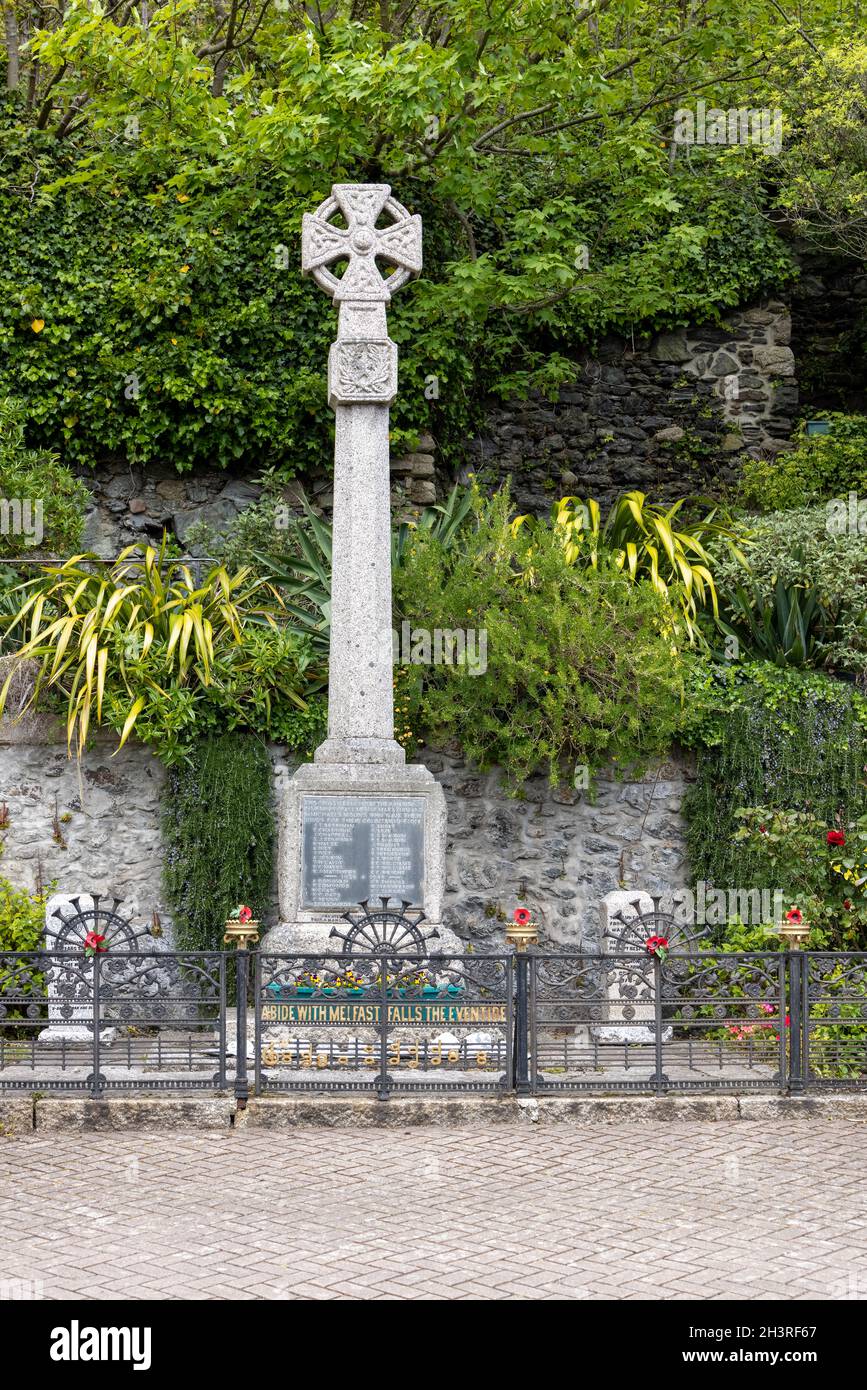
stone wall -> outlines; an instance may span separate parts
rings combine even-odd
[[[184,545],[192,523],[203,522],[218,530],[224,529],[240,512],[261,498],[261,486],[245,478],[213,470],[180,477],[172,465],[149,465],[146,470],[118,463],[101,465],[95,469],[79,469],[79,474],[92,496],[85,523],[84,546],[105,559],[114,557],[125,546],[149,541],[158,544],[165,530]],[[391,459],[392,503],[397,514],[436,502],[434,439],[423,434],[416,452]],[[304,492],[316,510],[329,513],[333,504],[331,473],[322,472],[305,479]],[[301,487],[290,483],[283,492],[289,508],[301,509]]]
[[[820,417],[829,410],[863,413],[867,410],[867,380],[864,369],[865,347],[867,343],[867,275],[859,264],[814,254],[802,256],[800,277],[792,288],[792,346],[796,359],[802,403],[813,417]]]
[[[491,948],[502,942],[504,928],[517,905],[527,905],[542,928],[544,940],[557,944],[598,944],[599,903],[605,894],[619,887],[641,887],[655,893],[685,887],[688,881],[681,803],[692,772],[688,761],[679,758],[658,766],[638,782],[601,778],[594,801],[566,786],[552,791],[545,777],[531,778],[520,801],[505,795],[498,772],[476,775],[460,759],[431,752],[423,759],[445,789],[448,809],[448,847],[444,922],[464,939]]]
[[[552,791],[543,777],[531,780],[521,801],[504,795],[498,774],[476,775],[454,756],[430,751],[423,760],[445,787],[449,821],[445,920],[462,939],[491,947],[502,942],[504,927],[518,903],[531,907],[549,942],[593,942],[598,920],[598,903],[605,893],[621,885],[661,890],[685,885],[684,834],[679,805],[690,773],[686,763],[672,761],[637,782],[601,780],[595,803],[568,787]],[[166,772],[149,750],[131,743],[114,758],[114,739],[97,742],[81,761],[68,757],[62,728],[41,716],[22,724],[0,721],[0,800],[7,808],[0,873],[27,890],[54,882],[59,892],[96,892],[122,898],[124,914],[145,925],[157,911],[167,946],[173,945],[171,921],[161,894],[160,800]],[[295,766],[274,748],[276,786]]]
[[[61,892],[94,892],[123,899],[123,914],[148,924],[155,910],[171,943],[171,925],[161,894],[160,799],[165,770],[146,748],[131,745],[113,758],[114,740],[97,743],[85,756],[80,768],[75,758],[68,759],[65,742],[10,742],[5,719],[0,727],[0,802],[6,805],[7,823],[0,835],[5,850],[0,858],[0,874],[29,891],[54,883]]]
[[[553,402],[538,395],[526,401],[488,405],[485,428],[471,444],[467,472],[474,471],[488,488],[508,477],[518,508],[545,514],[556,496],[575,493],[608,502],[621,491],[638,488],[657,498],[673,498],[692,491],[714,491],[737,480],[739,455],[772,455],[787,448],[798,398],[789,311],[781,301],[771,301],[731,313],[722,325],[690,328],[631,343],[611,337],[595,356],[579,360],[575,378]]]
[[[491,489],[508,477],[518,508],[546,514],[554,497],[573,492],[609,502],[619,492],[637,487],[657,497],[673,498],[692,491],[714,491],[737,480],[740,454],[771,455],[787,448],[798,398],[789,310],[781,301],[771,301],[731,313],[722,325],[691,328],[632,342],[609,338],[595,356],[577,360],[575,380],[552,402],[540,396],[505,404],[488,402],[483,429],[467,446],[463,480],[473,471]],[[92,495],[84,543],[105,559],[144,537],[159,541],[164,528],[184,543],[191,524],[199,520],[221,529],[262,494],[259,486],[246,478],[215,471],[180,477],[171,466],[149,466],[146,473],[125,464],[107,464],[81,474]],[[437,464],[435,438],[423,434],[416,452],[391,459],[392,503],[398,516],[434,502],[453,481]],[[305,492],[319,512],[331,512],[331,474],[325,470],[304,479]],[[300,508],[300,486],[291,483],[284,491],[288,505]]]

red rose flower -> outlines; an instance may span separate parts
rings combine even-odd
[[[531,917],[530,911],[525,908],[519,908],[514,911],[514,920],[516,924],[523,926],[527,925],[530,921]]]
[[[846,842],[845,834],[839,830],[830,830],[827,834],[827,842],[829,846],[839,847],[843,847]]]
[[[766,826],[763,824],[759,826],[759,833],[764,834],[768,834]]]
[[[801,924],[803,921],[803,916],[801,910],[796,907],[792,907],[785,915],[787,921],[797,924]]]
[[[109,949],[102,944],[105,942],[105,936],[92,931],[87,933],[84,940],[84,946],[85,954],[90,957],[97,953],[104,953]]]
[[[848,911],[852,909],[852,902],[848,898],[844,900],[843,905],[844,909]]]

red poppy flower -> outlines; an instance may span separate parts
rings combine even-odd
[[[248,923],[252,918],[252,910],[247,906],[241,906],[239,910],[239,921],[242,923]]]
[[[516,924],[523,926],[527,925],[530,921],[531,917],[530,911],[525,908],[519,908],[514,911],[514,920]]]
[[[845,834],[839,830],[830,830],[827,834],[827,842],[829,846],[839,847],[843,847],[846,842]]]
[[[796,907],[792,907],[785,915],[787,921],[797,924],[801,924],[803,921],[803,916],[801,910]]]

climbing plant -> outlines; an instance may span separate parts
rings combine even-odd
[[[684,738],[698,747],[697,778],[684,803],[691,877],[724,887],[777,888],[767,856],[755,852],[753,840],[737,837],[739,809],[760,806],[772,810],[809,811],[825,825],[847,824],[863,812],[867,755],[867,703],[853,686],[817,673],[805,674],[760,663],[739,670],[715,672],[693,686],[690,699],[696,702],[685,717]]]
[[[169,771],[165,795],[162,826],[164,850],[163,880],[166,902],[173,917],[178,948],[184,950],[221,948],[225,918],[240,901],[250,906],[257,918],[265,914],[269,901],[273,860],[272,764],[265,744],[250,733],[232,733],[205,740],[195,747],[188,762]]]

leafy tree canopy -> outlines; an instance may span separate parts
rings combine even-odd
[[[88,462],[106,454],[174,459],[178,467],[260,461],[287,475],[329,455],[323,360],[334,317],[322,293],[298,279],[299,220],[340,180],[383,180],[426,222],[425,278],[395,299],[389,322],[402,350],[401,392],[394,414],[396,447],[432,426],[446,450],[467,435],[483,394],[552,386],[569,375],[575,350],[609,331],[628,333],[714,316],[784,281],[793,271],[778,225],[847,227],[864,214],[863,76],[867,63],[857,17],[827,0],[806,0],[791,17],[778,0],[760,0],[738,12],[722,0],[428,0],[337,0],[326,9],[285,0],[175,0],[160,6],[74,0],[62,15],[34,0],[6,0],[7,97],[3,115],[0,197],[10,252],[0,275],[0,360],[28,402],[37,440]],[[782,108],[784,154],[760,144],[712,145],[677,142],[678,111],[711,108]],[[847,132],[845,186],[830,177],[842,127]]]

